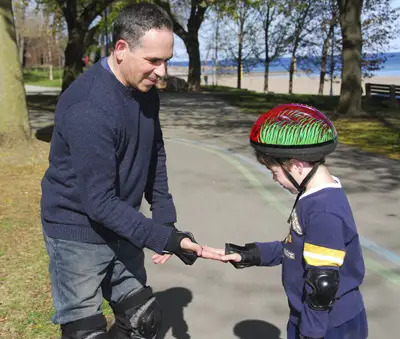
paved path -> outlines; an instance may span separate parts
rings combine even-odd
[[[282,190],[254,160],[248,142],[248,131],[256,117],[242,113],[218,99],[202,94],[161,93],[161,118],[166,142],[170,188],[176,202],[179,218],[178,228],[192,230],[199,242],[221,247],[226,241],[242,243],[258,240],[265,241],[283,239],[287,233],[286,219],[290,211],[294,197]],[[147,260],[149,284],[153,286],[163,306],[167,308],[164,314],[165,328],[161,337],[184,339],[266,338],[271,339],[286,338],[285,329],[288,312],[287,302],[281,285],[279,268],[252,268],[244,270],[235,270],[231,265],[199,260],[194,267],[185,267],[174,257],[164,266],[152,266],[149,254]],[[370,327],[370,338],[398,338],[400,327],[398,316],[400,312],[400,204],[400,162],[378,157],[341,145],[329,161],[333,174],[340,178],[349,196],[362,240],[367,267],[367,274],[362,289],[367,307]],[[32,112],[32,126],[52,124],[52,112]],[[146,204],[142,210],[148,214]]]

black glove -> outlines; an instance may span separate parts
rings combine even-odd
[[[198,256],[195,252],[189,251],[182,249],[180,245],[181,241],[185,238],[189,238],[192,242],[197,243],[194,238],[193,234],[189,232],[183,232],[176,230],[173,225],[174,229],[170,236],[163,252],[167,254],[174,254],[180,259],[187,265],[192,265],[196,261]]]
[[[260,251],[258,247],[255,243],[249,243],[244,246],[240,246],[226,242],[225,247],[225,255],[230,254],[236,253],[240,255],[242,259],[240,262],[230,261],[230,262],[235,268],[239,269],[254,266],[261,266],[261,255]]]

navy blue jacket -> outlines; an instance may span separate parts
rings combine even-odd
[[[147,247],[159,253],[163,250],[173,229],[162,224],[176,221],[176,213],[174,204],[168,189],[166,166],[166,157],[159,119],[159,98],[156,89],[143,93],[126,87],[98,62],[75,81],[61,96],[57,105],[49,159],[49,166],[42,181],[42,195],[41,208],[43,228],[46,235],[50,237],[92,243],[102,243],[122,237],[126,238],[139,248]],[[139,210],[144,195],[151,206],[152,219],[146,218]]]
[[[358,315],[364,308],[363,300],[359,289],[365,274],[365,270],[359,238],[351,210],[343,189],[342,189],[339,182],[321,188],[308,191],[301,197],[292,215],[289,233],[284,242],[256,243],[260,249],[262,258],[262,266],[270,266],[282,264],[282,280],[289,304],[290,310],[290,321],[299,326],[301,334],[314,338],[319,338],[324,336],[328,328],[337,327]],[[317,311],[310,308],[305,300],[306,293],[305,279],[308,269],[318,267],[339,270],[340,282],[335,303],[330,311]]]

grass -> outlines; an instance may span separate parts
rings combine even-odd
[[[24,83],[27,85],[33,85],[49,87],[61,87],[62,81],[63,69],[57,68],[53,68],[53,80],[49,80],[49,68],[34,68],[32,69],[24,69],[23,71]]]
[[[40,188],[40,180],[47,164],[48,144],[36,142],[29,146],[23,145],[19,146],[14,150],[0,151],[0,189],[2,193],[2,202],[0,206],[0,289],[1,293],[0,312],[0,339],[35,338],[56,338],[58,334],[58,329],[50,323],[50,317],[53,312],[51,298],[49,280],[47,272],[47,259],[42,239],[39,212]]]
[[[225,100],[234,106],[238,107],[244,112],[262,114],[277,105],[284,103],[301,103],[313,106],[319,109],[332,119],[337,129],[339,137],[339,142],[348,145],[357,147],[364,150],[384,155],[390,158],[400,160],[400,107],[394,107],[387,101],[381,99],[367,100],[364,96],[362,102],[362,108],[365,113],[361,116],[355,117],[341,117],[334,111],[339,102],[339,96],[329,96],[289,94],[277,94],[273,93],[267,94],[246,90],[220,86],[216,87],[209,86],[204,88],[208,92],[213,95]]]
[[[48,163],[49,144],[34,140],[31,144],[16,145],[14,149],[0,149],[0,189],[2,196],[0,208],[0,339],[51,339],[60,337],[58,326],[53,325],[50,319],[54,311],[52,305],[50,282],[48,274],[48,259],[43,240],[40,219],[40,201],[41,195],[40,182]],[[104,304],[104,313],[110,322],[112,313],[110,308]]]

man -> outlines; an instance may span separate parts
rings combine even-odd
[[[142,3],[123,8],[116,19],[113,33],[114,51],[108,58],[104,58],[79,77],[61,96],[57,106],[48,167],[42,182],[42,198],[41,207],[44,236],[50,260],[49,267],[55,313],[52,321],[61,325],[62,339],[123,338],[154,338],[160,325],[160,310],[150,287],[146,286],[143,247],[156,251],[152,260],[156,263],[165,263],[173,252],[187,264],[192,264],[201,253],[201,248],[190,234],[175,230],[176,213],[173,201],[168,189],[165,152],[159,120],[159,98],[154,85],[166,72],[166,63],[173,55],[173,37],[172,24],[167,14],[160,8],[152,4]],[[105,317],[100,313],[103,297],[110,303],[115,315],[115,322],[107,334]],[[151,206],[152,219],[147,218],[139,212],[143,194]]]

